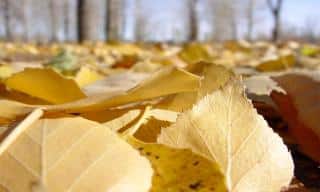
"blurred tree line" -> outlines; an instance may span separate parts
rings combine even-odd
[[[293,29],[289,27],[283,27],[281,17],[281,13],[283,0],[0,0],[0,38],[5,40],[46,42],[53,41],[104,40],[149,41],[184,42],[187,41],[214,41],[244,38],[248,40],[252,40],[256,38],[267,38],[276,41],[280,38],[286,39],[291,38],[295,39],[302,38],[309,40],[313,40],[317,39],[317,35],[310,21],[306,23],[305,29],[301,30]],[[261,13],[265,11],[270,11],[273,19],[273,29],[268,33],[272,36],[266,37],[267,32],[262,35],[257,31],[257,27],[265,18]]]

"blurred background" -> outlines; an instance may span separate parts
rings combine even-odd
[[[86,40],[95,41],[113,40],[118,41],[133,41],[172,42],[177,43],[191,41],[217,41],[241,39],[249,40],[295,40],[307,42],[316,42],[320,39],[319,20],[320,12],[316,9],[320,8],[320,0],[0,0],[0,39],[5,41],[36,42],[44,43],[52,41],[69,41],[74,42]]]

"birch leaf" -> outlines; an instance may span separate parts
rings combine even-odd
[[[83,87],[92,83],[98,80],[99,80],[103,79],[103,75],[102,75],[90,68],[85,66],[83,66],[83,68],[82,66],[77,74],[76,73],[75,79],[74,79],[79,86],[79,87]]]
[[[109,94],[100,94],[73,102],[58,105],[34,106],[6,100],[0,100],[0,104],[3,103],[3,108],[0,108],[1,111],[10,111],[10,114],[5,114],[5,116],[13,117],[16,115],[22,115],[26,114],[25,111],[29,112],[36,108],[41,108],[48,112],[52,113],[59,112],[74,113],[94,111],[101,111],[101,110],[119,106],[136,102],[140,102],[146,100],[177,93],[186,92],[192,92],[198,90],[200,82],[200,77],[197,76],[183,70],[171,67],[169,67],[155,73],[148,78],[144,80],[135,87],[125,91],[122,91],[108,95]],[[57,94],[64,95],[65,93],[59,90]],[[0,113],[1,118],[4,114]]]
[[[199,86],[200,77],[199,77],[181,69],[178,69],[173,67],[169,67],[155,73],[148,78],[143,81],[133,88],[126,91],[111,95],[107,95],[103,94],[73,102],[60,105],[52,106],[47,107],[46,110],[53,111],[58,111],[77,112],[92,111],[99,110],[131,103],[159,97],[182,92],[192,92],[197,90]]]
[[[176,123],[162,131],[158,139],[159,143],[168,145],[172,147],[191,149],[194,152],[205,157],[219,165],[223,174],[224,174],[229,191],[258,191],[270,192],[279,191],[283,187],[288,186],[293,175],[293,162],[290,154],[279,136],[273,132],[264,119],[256,112],[251,103],[244,95],[244,90],[241,84],[237,81],[231,80],[226,86],[205,97],[196,105],[191,110],[186,112],[179,116]]]
[[[122,133],[123,136],[131,136],[133,135],[140,140],[146,142],[156,142],[156,140],[160,132],[163,127],[167,127],[177,120],[176,119],[178,114],[178,113],[171,111],[167,110],[155,109],[151,109],[151,106],[147,106],[136,121],[132,123],[130,127],[127,127]]]
[[[0,68],[0,80],[1,80],[5,79],[9,77],[14,73],[14,68],[13,70],[12,66],[8,65],[1,65]]]
[[[49,191],[47,192],[77,191],[103,191],[121,192],[125,191],[140,192],[148,191],[151,186],[152,170],[150,163],[129,145],[110,130],[105,128],[103,125],[81,118],[62,118],[58,119],[46,119],[38,120],[25,130],[0,157],[0,187],[6,191],[22,192]]]
[[[161,131],[161,129],[168,127],[173,123],[176,121],[178,113],[172,111],[166,110],[157,109],[153,109],[149,111],[148,112],[145,122],[141,123],[141,125],[135,133],[134,132],[134,137],[140,140],[140,141],[153,143],[157,141],[157,138]]]
[[[13,119],[18,116],[27,114],[34,110],[36,107],[18,102],[9,100],[0,99],[0,117],[2,118],[9,119]]]
[[[222,66],[211,63],[205,62],[199,62],[188,66],[188,70],[202,77],[200,83],[200,87],[197,92],[185,93],[179,93],[175,95],[167,97],[163,102],[161,102],[159,107],[179,112],[181,112],[192,108],[193,105],[207,94],[212,92],[216,90],[220,87],[226,84],[230,78],[234,75],[231,71],[226,68]]]
[[[296,60],[294,54],[290,53],[291,52],[287,53],[288,52],[281,54],[275,58],[268,58],[261,62],[256,68],[259,71],[267,72],[268,71],[278,71],[287,69],[295,65]]]
[[[110,121],[103,123],[104,126],[108,127],[113,131],[118,131],[122,128],[123,128],[138,117],[141,111],[138,109],[134,109],[132,110],[131,110],[121,116],[114,119]]]
[[[149,159],[155,172],[153,176],[151,192],[175,191],[179,191],[220,192],[227,192],[223,174],[221,173],[218,165],[201,156],[191,152],[190,150],[173,148],[163,145],[154,143],[150,144],[144,143],[129,136],[128,140],[131,145],[140,151],[142,155]]]
[[[150,74],[140,73],[129,72],[125,72],[123,73],[111,75],[94,83],[91,84],[84,87],[83,90],[87,96],[92,96],[103,93],[106,94],[110,94],[123,91],[126,91],[136,86],[144,79],[148,77],[149,75]]]
[[[84,98],[85,96],[75,82],[71,79],[67,79],[55,72],[51,69],[37,69],[28,68],[23,71],[15,74],[8,78],[5,82],[6,86],[14,90],[22,92],[27,94],[44,100],[52,103],[57,104],[68,102]]]

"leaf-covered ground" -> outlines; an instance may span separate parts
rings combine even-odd
[[[0,191],[120,191],[140,192],[187,191],[271,191],[320,191],[320,118],[320,46],[291,42],[276,45],[266,42],[229,42],[201,44],[193,43],[182,45],[109,43],[57,44],[43,45],[0,43]]]

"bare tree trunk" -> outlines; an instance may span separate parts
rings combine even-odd
[[[238,39],[238,32],[237,19],[234,13],[232,13],[231,16],[230,20],[231,36],[232,40],[234,40]]]
[[[51,0],[51,14],[52,32],[52,37],[53,41],[59,41],[57,42],[65,41],[67,38],[65,32],[65,26],[64,7],[64,0]]]
[[[195,18],[196,20],[196,24],[195,22],[196,28],[196,39],[199,41],[210,41],[214,39],[216,27],[215,25],[217,22],[215,19],[215,13],[216,15],[215,8],[216,8],[214,0],[196,0],[196,4],[194,6],[194,12],[196,16]]]
[[[273,41],[277,41],[279,40],[281,25],[280,16],[282,8],[283,0],[276,0],[276,2],[277,3],[273,4],[272,0],[267,0],[267,1],[269,8],[270,9],[273,16],[274,22],[274,27],[272,33],[272,39]]]
[[[193,41],[197,40],[198,26],[197,20],[198,22],[197,15],[197,11],[196,7],[198,2],[197,0],[189,0],[189,8],[190,14],[189,12],[190,18],[190,37],[189,39]]]
[[[254,28],[253,30],[254,24],[254,12],[255,2],[256,4],[255,0],[249,0],[248,4],[247,15],[247,37],[249,41],[252,41],[253,37],[253,32]]]
[[[115,40],[119,39],[120,34],[119,36],[121,29],[122,31],[122,25],[121,25],[123,18],[123,16],[121,10],[123,7],[123,0],[108,0],[110,1],[109,6],[109,10],[110,10],[109,14],[108,23],[108,38],[111,40]]]
[[[51,11],[52,33],[52,39],[55,41],[77,41],[78,39],[78,0],[51,0]]]
[[[15,41],[22,41],[27,40],[27,30],[26,32],[27,26],[27,7],[26,5],[27,1],[15,0],[8,0],[8,36],[10,40]]]
[[[28,37],[28,41],[37,42],[48,43],[51,39],[51,25],[50,14],[49,10],[50,4],[49,0],[24,0],[28,2],[27,7],[27,24],[26,28]]]
[[[7,35],[7,4],[8,4],[7,0],[0,0],[0,39],[3,40],[1,39],[6,39]]]
[[[81,38],[84,40],[90,40],[95,41],[100,40],[105,41],[107,36],[106,34],[107,30],[107,11],[108,7],[107,0],[83,0],[81,8],[82,15],[81,16],[81,25],[80,29],[82,34],[81,33]]]
[[[78,0],[65,0],[66,4],[65,5],[65,19],[66,17],[65,24],[65,31],[67,40],[70,41],[75,42],[73,41],[78,41],[78,29],[79,31],[78,22]]]
[[[109,25],[108,29],[109,35],[109,39],[114,40],[118,40],[133,41],[137,40],[137,32],[138,18],[139,5],[141,2],[141,0],[110,0]]]

